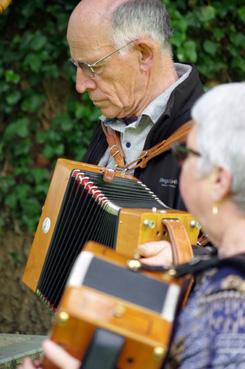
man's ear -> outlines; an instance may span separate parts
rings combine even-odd
[[[223,200],[230,193],[232,181],[232,177],[230,173],[225,169],[220,167],[215,170],[212,175],[211,182],[212,180],[212,197],[213,201],[217,201],[218,202]]]
[[[138,51],[139,57],[139,63],[142,70],[143,71],[147,71],[151,68],[153,64],[154,54],[155,49],[154,45],[152,41],[147,39],[139,39],[136,44],[136,47]]]

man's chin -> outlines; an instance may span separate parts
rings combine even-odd
[[[93,101],[92,99],[94,106],[95,106],[100,110],[103,115],[104,116],[109,119],[119,118],[124,116],[124,112],[123,109],[117,106],[111,104],[106,100],[101,100]]]
[[[118,118],[120,114],[120,112],[113,109],[101,107],[99,107],[100,110],[103,115],[104,116],[109,119],[111,119]]]

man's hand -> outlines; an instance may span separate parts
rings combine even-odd
[[[140,261],[148,265],[157,266],[168,266],[172,264],[173,262],[173,257],[171,249],[171,244],[167,241],[153,241],[155,242],[151,242],[145,243],[143,244],[138,247],[138,251],[141,257]]]

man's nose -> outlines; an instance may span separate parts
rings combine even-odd
[[[96,88],[96,84],[94,80],[88,76],[79,68],[77,68],[76,79],[76,89],[78,93],[83,93],[88,90],[92,90]]]

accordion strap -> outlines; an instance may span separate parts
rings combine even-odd
[[[166,218],[162,220],[162,225],[166,228],[170,239],[171,248],[173,257],[173,264],[176,265],[181,263],[185,263],[190,261],[193,256],[193,252],[191,243],[184,224],[177,219]]]
[[[171,267],[159,266],[154,266],[141,263],[138,270],[152,271],[157,272],[170,272],[171,276],[177,278],[181,278],[187,275],[191,275],[195,277],[207,270],[214,268],[220,268],[225,266],[237,269],[239,272],[244,274],[245,268],[245,254],[239,254],[241,255],[236,255],[232,257],[221,259],[217,256],[208,255],[206,256],[198,256],[194,257],[190,262],[182,264],[170,266]]]
[[[193,125],[193,121],[189,120],[172,134],[168,139],[162,141],[148,150],[143,150],[139,158],[126,165],[125,164],[125,156],[121,145],[120,138],[117,132],[113,131],[110,127],[105,127],[102,122],[102,128],[105,134],[106,138],[110,151],[110,152],[114,159],[118,168],[126,170],[134,170],[139,167],[141,168],[145,168],[150,160],[155,157],[169,150],[175,141],[180,141],[185,140],[187,136]]]
[[[114,159],[117,166],[121,168],[125,168],[125,157],[121,143],[119,134],[110,127],[105,126],[103,123],[101,123],[102,129],[106,137],[106,138],[110,152],[110,153]]]

